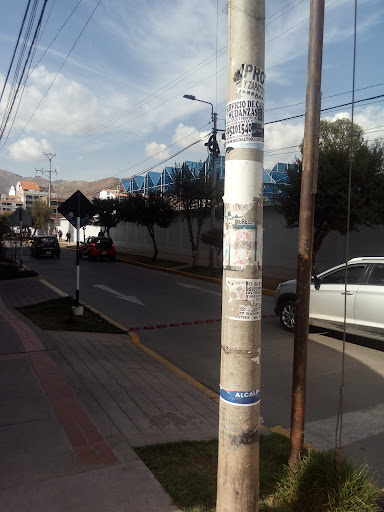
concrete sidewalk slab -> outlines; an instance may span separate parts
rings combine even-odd
[[[181,512],[178,508],[172,504],[170,498],[164,491],[159,483],[139,458],[129,463],[101,469],[54,478],[50,478],[31,484],[25,484],[0,491],[0,509],[5,512],[20,512],[24,511],[39,512],[143,512]]]
[[[192,440],[210,439],[217,437],[218,421],[218,405],[193,387],[131,343],[130,338],[126,335],[60,332],[50,331],[48,335],[58,354],[57,363],[70,384],[81,396],[96,424],[107,438],[111,435],[112,443],[115,436],[123,436],[134,446],[187,439]],[[105,417],[110,418],[110,422],[106,422]]]
[[[9,512],[28,510],[33,512],[70,510],[74,512],[86,511],[174,512],[179,511],[131,446],[188,439],[210,439],[217,436],[218,408],[216,403],[133,344],[128,335],[42,331],[11,307],[58,298],[59,294],[35,278],[0,283],[0,326],[4,335],[0,344],[0,450],[0,509]]]

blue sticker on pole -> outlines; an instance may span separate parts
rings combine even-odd
[[[226,390],[220,387],[220,398],[224,401],[228,403],[233,405],[246,406],[251,406],[256,404],[260,402],[260,389],[253,390],[247,391],[234,391]]]

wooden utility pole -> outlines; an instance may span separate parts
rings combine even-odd
[[[310,15],[308,60],[305,123],[301,188],[298,242],[297,281],[294,349],[292,395],[291,418],[290,457],[289,465],[294,470],[303,450],[304,442],[306,384],[308,337],[309,325],[309,302],[312,261],[313,227],[316,185],[317,162],[319,139],[319,130],[321,78],[323,39],[324,13],[324,0],[311,0]]]
[[[257,512],[259,508],[259,447],[261,315],[262,263],[263,165],[264,131],[265,39],[265,0],[230,0],[228,4],[228,61],[226,127],[226,158],[225,165],[223,283],[219,442],[217,512]]]

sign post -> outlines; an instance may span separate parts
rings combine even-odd
[[[18,207],[15,212],[11,214],[10,219],[10,227],[19,227],[20,233],[20,268],[22,268],[22,231],[23,227],[32,227],[32,219],[30,214],[25,210],[21,207]],[[16,260],[16,254],[15,257]]]
[[[95,213],[95,206],[78,190],[59,207],[58,210],[76,229],[77,233],[76,256],[76,302],[73,308],[73,315],[83,315],[84,309],[80,304],[79,300],[80,278],[80,259],[79,255],[80,249],[80,227],[84,226],[88,223],[90,219]]]

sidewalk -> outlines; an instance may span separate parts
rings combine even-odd
[[[1,439],[0,480],[0,509],[5,512],[69,512],[126,512],[175,512],[179,510],[133,450],[132,446],[183,440],[210,439],[217,436],[218,407],[215,402],[137,347],[127,335],[42,331],[15,310],[13,306],[35,303],[60,297],[57,293],[43,284],[37,277],[0,282],[0,385],[1,403],[0,426]]]

